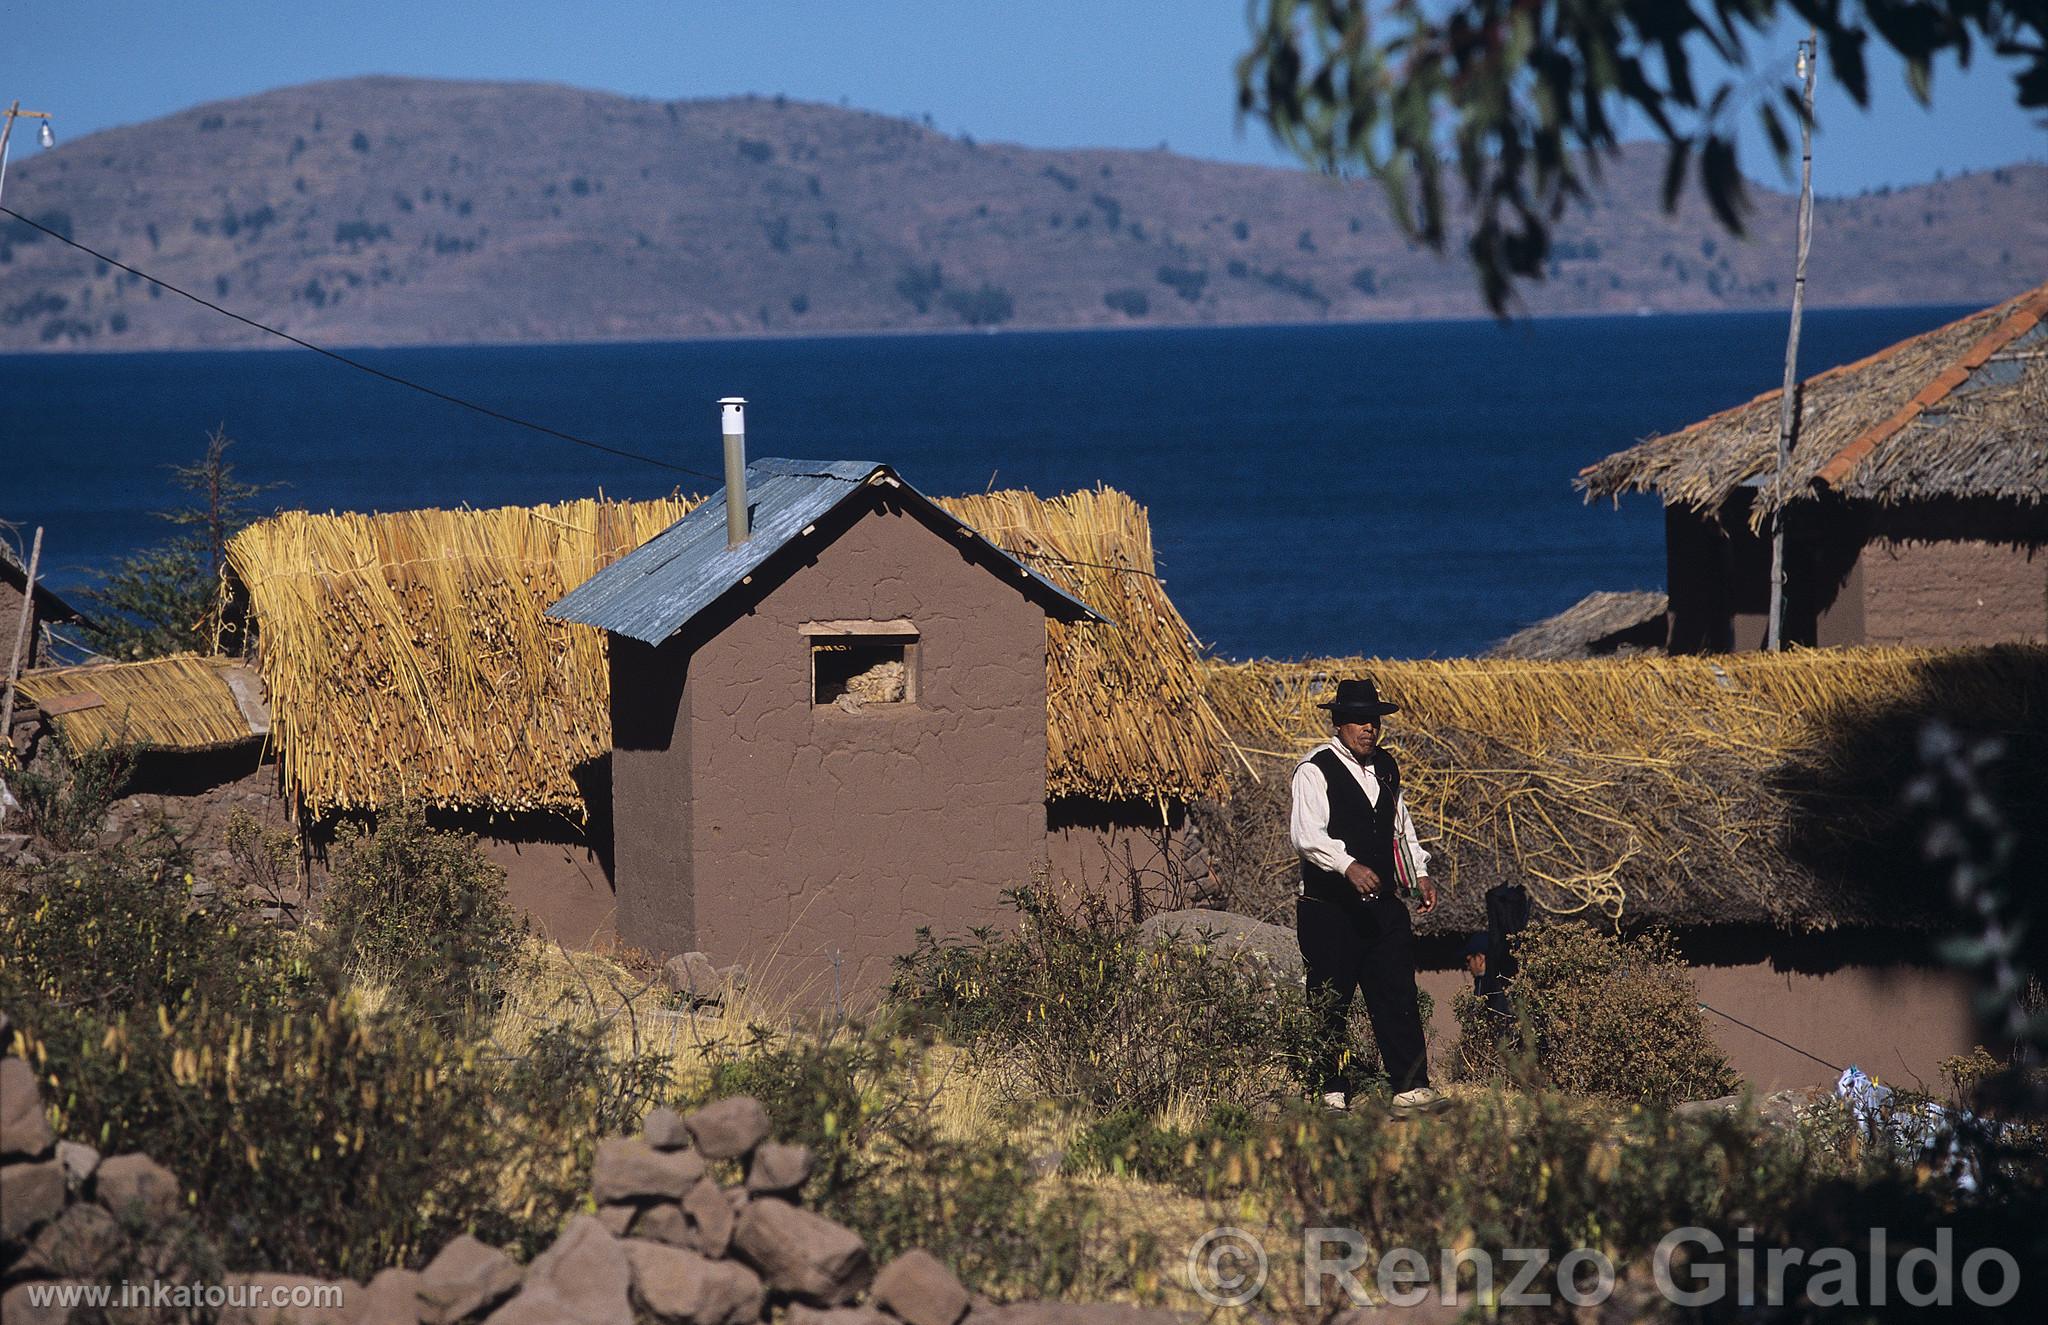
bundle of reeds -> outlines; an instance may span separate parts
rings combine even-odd
[[[184,654],[127,663],[107,663],[32,671],[20,676],[19,691],[26,699],[51,712],[50,719],[73,750],[109,746],[172,750],[205,750],[250,741],[256,734],[225,677],[227,669],[239,666],[231,660]]]
[[[1237,808],[1238,834],[1267,834],[1251,846],[1210,842],[1267,873],[1260,896],[1283,888],[1294,866],[1285,835],[1285,785],[1292,762],[1329,734],[1326,714],[1315,706],[1342,676],[1372,675],[1401,712],[1388,722],[1386,741],[1402,758],[1410,803],[1438,859],[1432,873],[1454,890],[1438,928],[1475,923],[1479,894],[1494,881],[1521,880],[1545,909],[1625,920],[1653,918],[1680,924],[1754,922],[1798,929],[1899,921],[1920,853],[1900,797],[1917,770],[1916,734],[1929,717],[2005,740],[2016,784],[2036,775],[2048,735],[2048,649],[2018,646],[1973,650],[1856,649],[1670,658],[1651,656],[1550,664],[1508,660],[1393,661],[1358,659],[1212,665],[1207,676],[1217,713],[1268,775],[1251,798],[1279,802],[1253,818],[1251,803]]]
[[[604,636],[545,618],[547,604],[687,513],[696,500],[677,496],[648,502],[586,500],[528,508],[418,511],[379,515],[285,513],[244,530],[229,545],[230,569],[246,588],[257,629],[259,662],[269,694],[287,790],[299,806],[315,814],[411,799],[437,805],[583,813],[574,770],[611,748]]]
[[[1227,749],[1203,684],[1198,642],[1168,597],[1156,572],[1147,514],[1142,506],[1121,491],[1101,487],[1049,499],[1019,489],[937,500],[948,512],[1109,619],[1110,625],[1048,623],[1048,794],[1159,803],[1222,793]]]

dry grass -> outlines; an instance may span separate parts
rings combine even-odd
[[[1450,889],[1430,927],[1440,931],[1477,926],[1484,887],[1510,878],[1525,881],[1545,911],[1678,923],[1759,921],[1806,929],[1870,919],[1848,881],[1826,878],[1807,849],[1815,840],[1853,842],[1872,814],[1898,820],[1893,804],[1904,777],[1865,798],[1838,793],[1911,766],[1911,739],[1920,719],[1938,715],[1991,732],[2037,733],[2048,718],[2048,649],[2016,647],[1981,650],[1871,649],[1538,663],[1509,660],[1391,661],[1356,659],[1213,665],[1211,702],[1260,768],[1261,781],[1244,783],[1222,830],[1204,826],[1210,847],[1255,895],[1292,888],[1293,855],[1284,838],[1286,783],[1293,761],[1329,735],[1326,714],[1315,706],[1342,676],[1372,675],[1401,710],[1387,726],[1437,879]]]
[[[254,733],[225,677],[228,669],[240,667],[232,660],[184,654],[133,662],[97,664],[26,672],[19,678],[19,693],[39,706],[97,697],[102,703],[56,715],[52,720],[71,748],[81,750],[103,745],[186,750],[217,748],[251,740]]]

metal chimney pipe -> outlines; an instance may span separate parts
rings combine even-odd
[[[722,426],[728,547],[737,547],[750,536],[747,499],[744,412],[746,401],[738,396],[720,399]]]

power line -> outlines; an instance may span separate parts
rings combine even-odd
[[[1712,1013],[1797,1053],[1839,1074],[1845,1070],[1842,1066],[1835,1064],[1736,1017],[1711,1006],[1704,1002],[1696,1000],[1699,1008]]]
[[[386,371],[318,345],[225,308],[162,279],[121,262],[13,210],[0,205],[0,212],[62,243],[229,318],[376,377],[491,418],[587,448],[691,476],[722,482],[721,477],[652,457],[600,443],[482,405]]]

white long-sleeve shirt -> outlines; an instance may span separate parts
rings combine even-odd
[[[1328,831],[1330,814],[1328,788],[1323,771],[1314,761],[1304,759],[1293,776],[1290,838],[1299,855],[1311,864],[1342,875],[1355,860]],[[1394,828],[1407,849],[1419,877],[1428,875],[1429,854],[1421,847],[1403,792],[1397,792]],[[1380,781],[1371,766],[1362,763],[1335,738],[1327,743],[1361,787],[1370,802],[1377,808],[1381,793]]]

